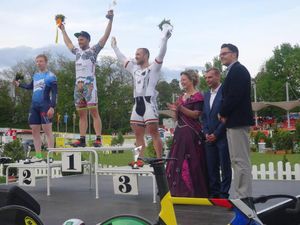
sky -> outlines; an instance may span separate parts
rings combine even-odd
[[[120,50],[128,57],[133,57],[137,47],[146,47],[150,49],[152,61],[158,52],[161,33],[157,26],[163,18],[170,19],[174,27],[173,34],[168,44],[168,50],[164,62],[164,69],[170,71],[178,71],[191,67],[202,67],[218,55],[222,43],[232,43],[238,46],[240,53],[239,61],[247,67],[254,78],[266,61],[271,56],[275,47],[287,42],[293,45],[300,42],[300,0],[229,0],[225,1],[217,0],[206,1],[200,0],[116,0],[115,13],[112,36],[116,36]],[[1,33],[0,38],[0,68],[6,68],[19,61],[31,57],[45,49],[70,55],[67,50],[60,34],[58,46],[54,44],[56,28],[54,18],[55,14],[64,14],[66,18],[66,29],[74,44],[78,44],[73,33],[83,30],[88,31],[92,37],[91,44],[96,43],[103,34],[107,21],[105,15],[112,0],[38,0],[12,0],[8,1],[1,1],[0,8]],[[109,41],[100,55],[107,55],[114,56]],[[170,77],[165,77],[168,81]]]

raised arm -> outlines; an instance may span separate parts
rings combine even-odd
[[[167,42],[168,40],[171,36],[171,32],[167,31],[169,32],[166,32],[166,35],[162,38],[161,43],[161,45],[159,53],[157,57],[156,58],[157,63],[161,64],[162,63],[167,50]]]
[[[108,17],[109,21],[105,30],[105,32],[103,36],[99,41],[99,45],[102,47],[104,47],[110,35],[112,27],[113,17],[114,17],[113,10],[109,10],[106,16],[107,19]]]
[[[119,61],[126,67],[125,65],[128,61],[127,57],[121,53],[121,52],[117,46],[117,42],[115,37],[112,37],[111,40],[111,45]]]
[[[65,28],[64,24],[62,24],[58,27],[61,29],[64,41],[67,47],[72,51],[74,48],[74,46],[67,33],[65,29]]]

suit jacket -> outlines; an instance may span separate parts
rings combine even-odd
[[[222,90],[223,86],[221,85],[216,95],[212,105],[212,108],[210,108],[210,99],[211,95],[210,91],[206,92],[204,95],[204,103],[202,115],[203,130],[204,134],[211,134],[213,133],[217,138],[218,139],[225,137],[226,137],[226,131],[225,124],[221,123],[219,119],[218,120],[218,115],[220,111],[222,103]]]
[[[251,77],[247,69],[242,65],[238,61],[237,63],[233,64],[227,75],[223,84],[223,93],[222,91],[223,97],[222,104],[220,114],[223,117],[227,118],[226,122],[225,124],[227,128],[231,128],[243,126],[249,126],[254,125],[253,115],[251,101]]]

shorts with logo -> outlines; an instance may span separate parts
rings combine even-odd
[[[45,104],[41,105],[35,104],[33,103],[31,106],[28,119],[29,124],[32,125],[50,124],[52,123],[52,119],[50,119],[47,115],[47,113],[50,107],[50,102],[49,104]]]
[[[158,111],[156,101],[156,99],[150,96],[140,96],[135,98],[135,104],[134,104],[130,120],[131,125],[132,124],[145,125],[151,123],[157,123],[159,122],[158,115]]]
[[[84,108],[89,107],[96,106],[98,102],[97,89],[96,85],[95,78],[94,76],[87,76],[86,79],[78,81],[77,82],[75,85],[74,96],[75,106],[78,108]]]

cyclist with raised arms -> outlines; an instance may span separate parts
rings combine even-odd
[[[156,101],[158,93],[156,89],[155,89],[158,81],[162,66],[163,61],[167,48],[167,42],[171,35],[171,31],[167,30],[161,41],[161,45],[159,53],[152,64],[149,63],[149,58],[150,54],[148,48],[138,48],[136,51],[134,60],[129,59],[122,54],[117,46],[117,42],[115,37],[112,38],[112,47],[119,61],[124,65],[125,69],[133,75],[134,83],[134,104],[130,120],[131,126],[134,132],[136,139],[136,146],[142,146],[142,149],[140,153],[140,157],[143,157],[143,153],[145,146],[144,136],[146,131],[149,133],[152,138],[154,147],[158,158],[162,157],[162,142],[158,130],[158,121],[159,123],[157,105]],[[138,165],[142,166],[142,161],[138,161]]]
[[[93,123],[96,134],[96,139],[94,143],[94,147],[100,147],[102,144],[101,135],[102,125],[100,116],[98,110],[98,104],[97,89],[95,73],[95,68],[98,54],[105,45],[110,34],[112,28],[113,16],[113,11],[111,10],[107,13],[106,17],[109,21],[106,28],[105,32],[103,36],[96,45],[90,47],[90,42],[91,38],[89,32],[83,31],[74,34],[78,39],[79,48],[75,47],[66,32],[64,24],[61,24],[59,27],[62,32],[65,44],[76,57],[76,62],[75,66],[76,70],[76,80],[74,94],[75,105],[80,117],[79,122],[80,135],[80,139],[72,144],[75,147],[86,147],[86,138],[85,140],[88,125],[87,114],[89,109],[93,119]]]

